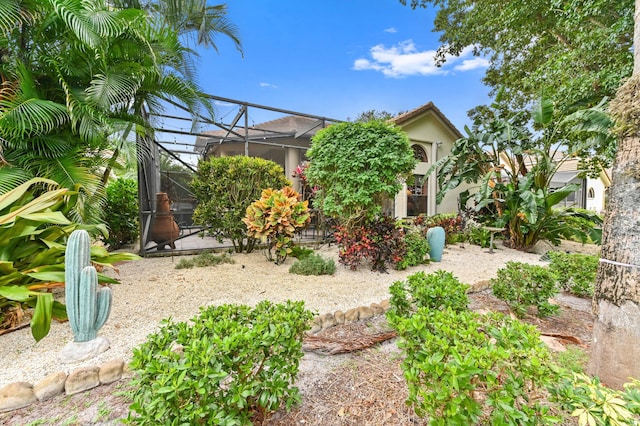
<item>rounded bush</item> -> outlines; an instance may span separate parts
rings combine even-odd
[[[298,389],[293,386],[302,356],[302,339],[313,313],[304,309],[304,302],[290,302],[278,305],[265,300],[253,308],[242,305],[210,306],[202,309],[200,314],[187,322],[163,321],[163,327],[135,350],[131,366],[135,371],[133,401],[128,421],[135,424],[147,425],[168,424],[219,424],[232,425],[249,424],[258,419],[263,419],[284,405],[288,409],[300,400]]]
[[[104,238],[104,242],[108,245],[110,250],[114,250],[135,242],[139,234],[139,221],[138,185],[134,179],[119,178],[109,184],[106,188],[107,199],[104,211],[104,221],[109,230],[109,236]]]

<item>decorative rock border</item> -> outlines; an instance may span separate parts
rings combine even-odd
[[[350,309],[344,312],[339,310],[332,313],[328,313],[316,316],[311,321],[311,329],[306,333],[314,334],[324,329],[338,325],[351,323],[361,320],[365,320],[384,313],[389,310],[390,306],[389,298],[377,303],[373,303],[368,306],[362,306]],[[479,281],[471,285],[467,291],[469,293],[474,293],[482,291],[491,287],[490,279],[489,280]]]
[[[361,320],[365,320],[384,313],[389,309],[389,300],[385,299],[379,303],[373,303],[368,306],[362,306],[350,309],[344,312],[339,310],[332,313],[328,313],[314,317],[311,321],[311,329],[307,332],[310,334],[315,334],[322,330],[336,325],[352,323]]]
[[[109,384],[125,378],[132,378],[131,372],[122,359],[113,359],[100,366],[81,367],[73,371],[68,375],[64,372],[53,373],[46,377],[35,385],[25,382],[15,382],[7,385],[0,390],[0,412],[7,412],[26,407],[38,401],[44,401],[64,393],[69,396],[103,385]]]

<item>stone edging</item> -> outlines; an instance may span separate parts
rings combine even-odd
[[[324,329],[338,325],[351,323],[361,320],[365,320],[384,313],[389,310],[390,304],[389,298],[377,303],[373,303],[368,306],[362,306],[350,309],[345,312],[339,310],[332,313],[328,313],[314,317],[311,321],[311,329],[306,333],[314,334]],[[476,282],[468,288],[468,293],[472,293],[479,292],[491,287],[490,280]]]
[[[62,371],[50,374],[34,386],[27,382],[17,382],[11,383],[0,389],[0,412],[7,412],[26,407],[36,402],[50,399],[61,394],[72,395],[103,385],[109,384],[125,378],[132,378],[132,373],[122,359],[113,359],[100,366],[81,367],[74,370],[68,375]]]
[[[362,306],[350,309],[344,312],[339,310],[332,313],[328,313],[314,317],[311,321],[311,329],[306,333],[314,334],[324,329],[332,327],[337,325],[350,323],[371,318],[377,315],[384,314],[389,308],[389,300],[386,299],[379,303],[373,303],[368,306]]]

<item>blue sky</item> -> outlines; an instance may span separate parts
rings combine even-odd
[[[412,9],[396,0],[327,0],[323,1],[227,0],[229,19],[238,27],[244,50],[244,57],[223,36],[217,40],[219,54],[211,49],[202,52],[198,67],[199,83],[209,94],[342,120],[355,118],[361,112],[373,109],[396,113],[413,109],[431,101],[462,131],[464,125],[470,123],[465,112],[475,106],[489,103],[488,88],[481,83],[487,65],[486,60],[475,58],[468,51],[461,58],[453,58],[441,68],[434,67],[433,56],[439,45],[438,34],[431,32],[435,11],[431,9]],[[237,111],[219,102],[217,106],[218,119],[231,120]],[[250,119],[256,123],[272,118],[255,113]]]

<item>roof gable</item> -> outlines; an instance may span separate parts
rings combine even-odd
[[[454,134],[456,138],[460,138],[464,136],[460,132],[442,112],[430,101],[426,104],[405,113],[399,115],[390,120],[392,122],[398,125],[402,126],[419,118],[428,115],[434,115],[446,127]]]

